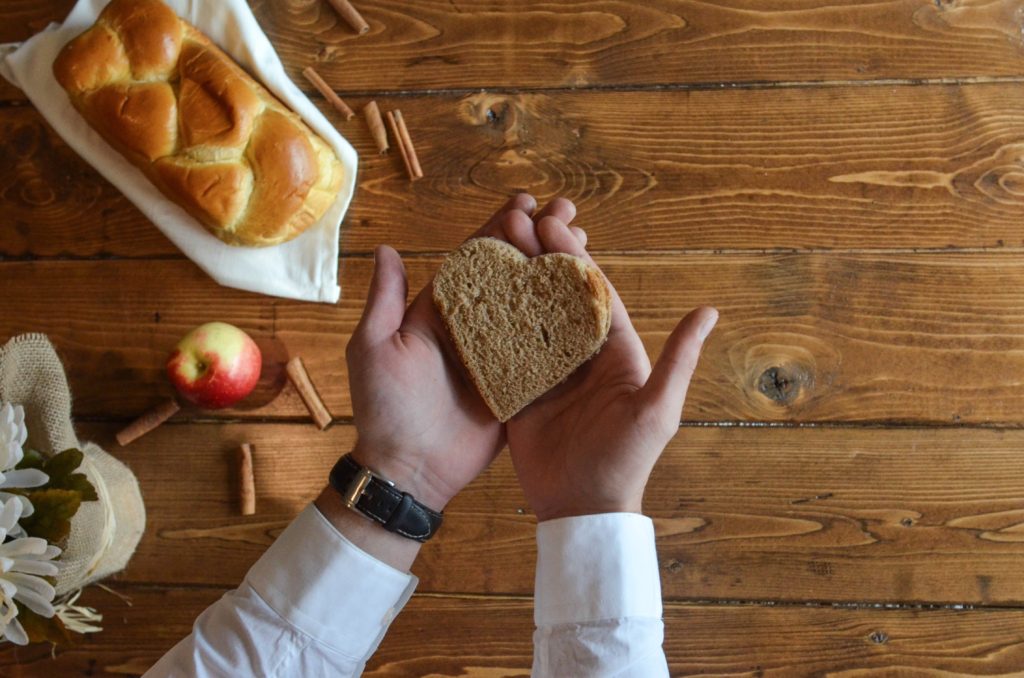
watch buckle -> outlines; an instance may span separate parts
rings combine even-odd
[[[367,486],[375,478],[391,486],[395,486],[393,482],[385,478],[374,473],[366,467],[362,467],[351,480],[341,498],[348,509],[355,509],[358,502],[361,498]]]

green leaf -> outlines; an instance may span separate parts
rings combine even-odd
[[[22,604],[17,603],[18,611],[17,620],[21,623],[31,643],[47,641],[57,644],[68,644],[72,642],[72,637],[62,621],[55,615],[50,619],[37,614]]]
[[[80,493],[82,501],[96,501],[98,497],[95,489],[84,474],[75,472],[81,465],[85,455],[77,449],[68,449],[46,460],[41,470],[47,473],[50,479],[45,488],[73,490]]]
[[[27,469],[29,468],[42,469],[45,463],[46,459],[41,453],[33,449],[25,449],[23,460],[15,467],[18,469]]]
[[[67,449],[46,460],[43,469],[50,477],[51,481],[58,480],[71,474],[78,469],[84,459],[84,455],[80,450],[74,449]]]
[[[61,546],[70,532],[70,519],[77,512],[82,500],[81,493],[74,490],[60,489],[44,489],[30,492],[26,495],[34,506],[34,514],[19,521],[29,535],[46,539],[49,543]]]
[[[81,501],[94,501],[98,500],[98,496],[94,487],[90,482],[85,474],[78,473],[67,476],[61,483],[49,483],[48,487],[56,489],[65,489],[77,492],[81,495]]]

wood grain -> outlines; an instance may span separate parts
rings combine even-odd
[[[698,0],[652,0],[642,3],[613,0],[595,2],[524,0],[461,0],[454,4],[425,0],[364,3],[360,9],[372,30],[358,37],[323,0],[252,0],[256,16],[294,76],[313,63],[336,89],[348,91],[500,87],[569,87],[756,82],[903,79],[1023,75],[1018,0],[966,0],[788,0],[772,3],[743,0],[709,3]],[[74,3],[70,0],[6,0],[0,42],[25,39],[52,21],[62,21]]]
[[[948,254],[917,255],[738,255],[598,256],[598,261],[619,290],[652,357],[656,357],[675,322],[696,305],[710,303],[720,308],[722,318],[706,347],[683,415],[693,421],[873,422],[1019,425],[1024,402],[1018,376],[1024,368],[1024,304],[1018,290],[1024,281],[1024,265],[1012,254]],[[190,328],[214,318],[248,330],[265,351],[264,379],[242,408],[203,416],[309,417],[296,392],[285,384],[283,366],[290,355],[301,355],[329,410],[338,418],[352,415],[343,350],[363,308],[372,264],[367,258],[345,258],[342,262],[342,300],[337,306],[291,302],[220,288],[186,261],[65,261],[9,262],[0,266],[0,289],[5,290],[5,313],[0,315],[0,337],[31,330],[48,333],[66,362],[79,417],[128,419],[172,393],[163,372],[167,353]],[[414,257],[406,260],[411,290],[422,288],[440,262],[436,257]],[[177,418],[198,416],[188,409]]]
[[[1024,661],[1024,612],[1017,610],[893,610],[668,604],[665,609],[665,652],[672,675],[761,676],[853,676],[910,675],[1015,676]],[[423,676],[510,677],[527,678],[532,660],[532,604],[530,600],[469,597],[415,597],[397,618],[363,675],[376,678],[419,678]],[[104,632],[87,638],[80,647],[59,651],[53,660],[47,646],[17,648],[7,645],[0,654],[0,673],[13,676],[139,676],[191,629],[193,619],[224,592],[218,589],[117,588],[133,602],[130,607],[110,594],[92,588],[82,599],[105,613]]]
[[[941,603],[1024,605],[1024,512],[1020,507],[1024,431],[951,430],[683,428],[665,452],[648,486],[644,510],[655,518],[664,595],[674,600],[754,600]],[[234,586],[295,515],[319,492],[337,456],[353,447],[356,433],[350,425],[335,426],[324,434],[302,424],[167,425],[117,455],[137,472],[149,512],[146,534],[121,582]],[[414,568],[424,592],[507,594],[530,594],[533,590],[535,521],[518,485],[506,454],[447,507],[444,529],[424,549]],[[241,440],[254,444],[258,514],[239,517],[233,455]],[[81,437],[109,446],[111,426],[80,426]]]
[[[483,94],[380,99],[381,107],[403,109],[428,176],[410,185],[397,151],[380,157],[361,119],[346,123],[317,101],[361,153],[359,188],[341,233],[346,253],[367,253],[384,241],[406,252],[443,252],[453,247],[514,192],[527,189],[543,200],[560,194],[579,203],[577,223],[588,231],[593,251],[765,250],[1024,247],[1024,229],[1020,216],[1024,200],[1024,89],[1015,84],[988,85],[631,93]],[[0,108],[0,209],[11,227],[0,229],[0,255],[12,257],[181,256],[177,249],[111,186],[67,148],[30,107]]]

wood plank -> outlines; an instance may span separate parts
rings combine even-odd
[[[1015,676],[1024,660],[1024,612],[1017,610],[880,610],[786,607],[686,605],[672,604],[665,608],[665,652],[672,675],[760,676],[827,675],[922,675]],[[398,678],[454,675],[481,678],[528,675],[532,659],[532,604],[530,600],[415,596],[395,621],[363,676]],[[12,676],[47,676],[140,675],[190,630],[193,618],[220,596],[222,590],[176,590],[117,587],[132,600],[131,608],[107,593],[92,588],[82,599],[106,613],[104,632],[87,638],[80,646],[59,651],[53,660],[47,646],[20,648],[7,645],[0,654],[0,671]]]
[[[699,303],[714,303],[723,313],[693,382],[684,418],[692,421],[893,422],[1020,424],[1024,401],[1018,377],[1024,367],[1024,303],[1017,292],[1024,279],[1024,264],[1013,254],[934,254],[921,255],[752,255],[598,256],[598,261],[617,286],[653,358],[678,319]],[[362,310],[372,263],[368,258],[345,258],[342,262],[343,300],[336,306],[291,302],[220,288],[186,261],[59,261],[9,262],[0,266],[0,287],[5,293],[5,313],[0,316],[0,338],[30,330],[49,334],[67,363],[79,417],[130,418],[172,392],[162,372],[167,353],[191,327],[213,319],[230,322],[248,330],[264,348],[266,368],[261,388],[240,408],[220,416],[309,417],[294,389],[285,386],[283,364],[289,355],[301,354],[330,411],[338,418],[352,414],[343,351]],[[440,262],[436,257],[414,257],[406,260],[411,290],[421,289]]]
[[[656,521],[664,596],[678,600],[755,600],[998,604],[1024,605],[1024,541],[1021,537],[1024,433],[971,429],[756,429],[730,428],[683,428],[666,450],[648,486],[645,509]],[[112,444],[113,426],[87,425],[80,435],[108,447],[137,472],[149,512],[146,535],[121,582],[234,586],[286,525],[319,492],[335,459],[355,444],[355,429],[344,424],[323,433],[303,424],[169,425],[121,451]],[[505,454],[497,462],[447,507],[445,528],[425,547],[413,569],[420,578],[420,592],[531,594],[535,562],[535,522]],[[241,442],[253,442],[258,499],[256,516],[240,517],[230,455]]]
[[[384,241],[406,252],[447,252],[516,190],[530,190],[544,200],[560,194],[579,203],[578,224],[588,230],[592,251],[952,248],[1024,247],[1020,158],[1024,143],[1024,90],[1016,84],[995,85],[628,93],[484,94],[381,99],[382,108],[400,106],[406,114],[428,177],[410,185],[397,155],[379,157],[360,117],[338,125],[362,154],[357,196],[342,228],[344,251],[365,254]],[[18,257],[181,256],[174,246],[113,188],[66,147],[30,107],[0,109],[0,186],[0,212],[12,227],[0,228],[0,255]]]
[[[748,0],[708,3],[697,0],[653,0],[643,3],[607,0],[598,3],[482,0],[465,0],[453,5],[424,0],[365,3],[361,10],[371,26],[370,34],[358,36],[321,0],[253,0],[255,15],[297,80],[302,67],[315,63],[329,81],[342,90],[399,90],[500,87],[571,87],[705,83],[902,79],[1022,75],[1021,36],[1013,2],[938,2],[934,0],[857,0],[838,4],[822,0],[790,0],[769,4]],[[5,0],[0,42],[23,40],[53,21],[63,21],[73,1]]]
[[[1024,247],[1018,157],[1024,147],[1024,92],[1014,84],[964,87],[862,88],[643,93],[499,94],[381,100],[384,108],[399,104],[410,120],[428,179],[410,184],[396,156],[378,157],[365,126],[357,120],[340,126],[361,153],[359,188],[341,234],[345,252],[370,252],[382,241],[408,252],[438,252],[452,248],[516,189],[529,189],[544,200],[559,194],[580,203],[578,223],[588,229],[593,251],[754,249]],[[0,210],[14,226],[0,229],[0,254],[11,256],[181,256],[169,241],[112,187],[75,155],[30,108],[0,109],[0,184],[11,186],[0,195]],[[621,121],[624,108],[630,108],[630,124]]]

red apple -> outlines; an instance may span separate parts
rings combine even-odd
[[[255,386],[260,376],[262,359],[258,346],[244,331],[232,325],[221,322],[212,322],[197,327],[184,336],[169,357],[166,368],[169,379],[183,398],[203,408],[217,409],[231,406],[249,394]]]

